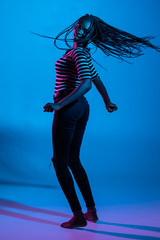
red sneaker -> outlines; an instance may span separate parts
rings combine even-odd
[[[82,212],[78,212],[74,213],[74,216],[67,222],[62,223],[60,226],[66,228],[70,228],[81,227],[85,227],[87,224],[87,222],[85,218],[84,217]]]
[[[94,207],[90,208],[87,208],[87,212],[83,214],[86,220],[91,220],[89,221],[97,222],[98,221],[98,217],[96,212],[97,212],[96,208]]]

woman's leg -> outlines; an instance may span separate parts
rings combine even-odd
[[[81,210],[81,207],[75,191],[74,183],[70,172],[68,167],[69,155],[69,151],[76,127],[77,122],[83,112],[83,109],[79,101],[74,102],[76,103],[71,103],[69,107],[68,104],[66,107],[57,111],[55,111],[54,116],[52,128],[52,134],[53,152],[54,154],[52,159],[53,163],[56,173],[57,178],[65,195],[72,210],[72,211],[76,211]]]
[[[95,204],[92,193],[87,175],[80,161],[80,149],[82,141],[86,127],[89,116],[89,105],[86,99],[85,98],[81,98],[81,103],[85,109],[84,113],[77,123],[75,127],[74,134],[72,138],[72,140],[70,148],[69,158],[69,162],[68,164],[71,170],[79,188],[86,203],[87,208],[89,207],[93,207],[96,205]]]

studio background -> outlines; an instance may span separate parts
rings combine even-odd
[[[80,17],[87,13],[97,16],[109,24],[113,26],[141,37],[148,35],[157,36],[151,42],[156,45],[160,45],[160,0],[140,0],[120,1],[116,0],[108,1],[104,0],[98,1],[83,1],[79,4],[74,1],[19,1],[5,1],[1,2],[0,13],[1,34],[0,43],[1,60],[0,64],[1,88],[0,100],[1,104],[0,124],[0,182],[13,184],[17,183],[41,186],[56,186],[60,188],[53,166],[49,169],[49,165],[53,154],[52,149],[52,129],[53,113],[43,112],[43,106],[48,102],[52,102],[53,98],[56,75],[55,68],[55,63],[66,51],[55,48],[52,39],[42,38],[28,32],[32,31],[44,35],[55,37],[58,33],[70,25]],[[92,90],[85,94],[90,106],[90,115],[81,148],[81,161],[86,170],[92,185],[98,183],[99,187],[123,184],[131,184],[155,187],[160,185],[160,165],[159,161],[160,157],[160,106],[160,89],[159,72],[160,54],[152,49],[144,49],[144,55],[134,59],[126,59],[134,64],[129,64],[112,57],[108,57],[99,49],[94,53],[95,48],[90,43],[92,57],[109,71],[106,71],[93,61],[95,67],[109,94],[111,101],[117,105],[118,110],[112,113],[107,111],[101,97],[92,83]],[[58,46],[68,48],[63,42],[57,41]],[[68,37],[72,38],[72,32]]]

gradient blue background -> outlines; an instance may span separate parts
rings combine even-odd
[[[29,1],[12,1],[6,0],[1,2],[0,13],[1,34],[0,43],[1,60],[0,64],[1,88],[0,100],[1,104],[0,124],[0,183],[14,182],[45,185],[59,185],[53,167],[50,172],[48,167],[52,156],[52,137],[51,132],[53,113],[43,113],[43,106],[48,102],[52,102],[56,75],[55,70],[55,63],[65,52],[54,47],[53,40],[39,37],[28,32],[31,31],[54,37],[61,31],[86,13],[96,15],[111,25],[141,37],[149,34],[157,37],[151,41],[156,45],[160,45],[160,0],[129,0],[95,1],[91,0],[78,2],[74,1]],[[159,185],[160,160],[160,106],[160,80],[159,75],[160,54],[152,49],[145,49],[143,56],[131,60],[135,64],[121,63],[114,57],[106,57],[100,49],[91,56],[109,71],[106,71],[94,62],[93,63],[107,89],[111,101],[118,106],[118,111],[111,113],[107,112],[102,99],[93,84],[91,90],[85,95],[90,105],[90,116],[81,149],[81,160],[92,183],[96,182],[108,184],[120,184],[121,181],[138,185],[142,184],[147,187],[148,185],[155,186]],[[66,47],[65,43],[57,41],[59,46]],[[68,36],[72,37],[72,33]]]

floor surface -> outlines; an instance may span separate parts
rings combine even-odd
[[[63,239],[68,240],[77,240],[81,239],[94,240],[100,240],[107,239],[111,240],[132,239],[144,239],[149,240],[160,239],[160,200],[158,192],[159,189],[147,188],[138,188],[138,186],[107,186],[92,186],[93,192],[96,202],[97,214],[99,218],[96,224],[89,221],[86,227],[67,229],[60,227],[60,223],[67,221],[73,216],[67,201],[64,196],[60,187],[35,185],[34,184],[2,183],[1,182],[0,187],[1,196],[0,201],[0,240],[26,240],[30,239],[47,240],[59,240]],[[82,207],[83,212],[86,212],[86,207],[79,191],[78,194]]]

